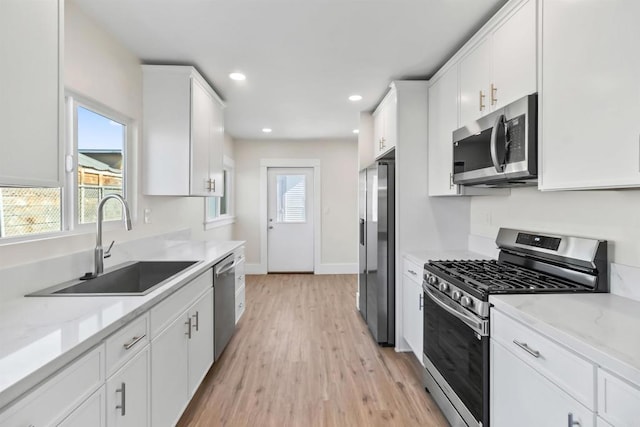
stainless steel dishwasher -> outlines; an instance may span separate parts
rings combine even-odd
[[[223,351],[233,334],[235,329],[235,258],[233,254],[225,258],[214,266],[214,278],[213,282],[214,292],[214,360],[218,360]]]

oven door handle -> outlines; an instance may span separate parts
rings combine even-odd
[[[427,285],[423,283],[423,289],[429,298],[440,307],[470,327],[481,336],[488,336],[487,321],[482,319],[473,317],[461,312],[450,306],[446,302],[442,300],[438,294]]]

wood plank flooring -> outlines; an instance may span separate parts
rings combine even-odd
[[[180,426],[448,426],[446,420],[421,385],[421,367],[411,353],[397,353],[391,348],[381,348],[374,343],[363,320],[355,308],[356,275],[284,275],[246,276],[246,312],[237,326],[236,332],[219,361],[214,364],[180,421]]]

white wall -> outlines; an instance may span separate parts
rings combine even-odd
[[[247,264],[260,264],[260,218],[259,213],[260,159],[320,159],[321,167],[321,264],[353,264],[354,272],[357,267],[357,254],[358,230],[357,221],[358,159],[357,140],[353,140],[301,141],[283,140],[270,140],[264,141],[238,140],[234,141],[236,174],[236,211],[237,221],[234,228],[234,238],[247,241],[246,251]]]
[[[134,141],[130,141],[129,153],[135,167],[133,178],[138,201],[134,205],[137,219],[131,232],[124,231],[119,224],[105,228],[105,241],[116,240],[115,253],[119,242],[141,238],[180,229],[190,228],[195,239],[231,239],[232,226],[204,231],[204,198],[146,197],[140,194],[140,158],[142,107],[142,75],[139,59],[85,14],[70,0],[65,5],[64,82],[66,88],[105,105],[133,119],[136,129]],[[33,262],[40,259],[51,258],[85,250],[91,250],[95,244],[93,227],[82,233],[34,241],[0,245],[0,268]],[[152,209],[151,224],[142,224],[144,208]],[[227,136],[225,143],[226,154],[233,158],[233,141]]]
[[[640,267],[640,190],[573,191],[555,192],[541,192],[534,188],[512,189],[511,196],[493,197],[473,197],[471,203],[471,219],[470,230],[471,234],[495,238],[499,227],[511,227],[534,231],[566,234],[610,240],[610,260],[616,263]]]

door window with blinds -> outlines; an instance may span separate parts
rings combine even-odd
[[[277,191],[276,197],[277,207],[277,214],[276,221],[279,223],[302,223],[306,222],[306,175],[282,175],[278,174],[276,179]]]

